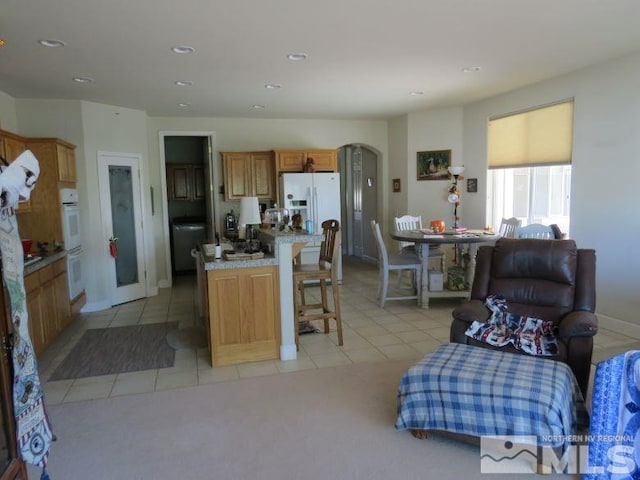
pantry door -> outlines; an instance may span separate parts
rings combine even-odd
[[[140,156],[135,154],[98,152],[100,201],[103,223],[104,249],[104,259],[106,263],[111,294],[111,305],[116,305],[146,297],[146,273],[144,263],[144,243],[140,170]]]

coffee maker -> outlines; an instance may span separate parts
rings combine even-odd
[[[227,213],[225,217],[225,225],[224,236],[231,240],[236,240],[238,237],[238,227],[237,218],[232,208],[231,212]]]

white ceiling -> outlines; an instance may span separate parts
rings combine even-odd
[[[143,0],[2,0],[0,7],[0,36],[6,43],[0,50],[0,89],[15,98],[80,99],[143,110],[152,116],[303,118],[385,118],[413,111],[464,104],[640,50],[640,0]],[[46,48],[36,42],[42,38],[64,40],[66,47]],[[193,54],[177,55],[169,49],[177,44],[195,47]],[[290,62],[285,55],[296,52],[309,54],[305,62]],[[89,85],[72,82],[73,76],[87,76],[96,80]],[[479,73],[462,73],[462,67],[481,66]],[[193,86],[177,87],[176,80],[193,80]],[[283,85],[279,90],[264,89],[269,82]],[[422,96],[410,96],[411,91],[424,91]],[[184,109],[177,105],[182,102],[191,104]]]

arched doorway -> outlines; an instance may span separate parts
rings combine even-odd
[[[342,255],[350,255],[365,259],[377,260],[377,254],[375,241],[371,233],[370,221],[378,218],[378,175],[379,155],[372,149],[362,144],[350,144],[339,148],[338,155],[339,172],[341,172],[341,190],[343,194],[341,203],[343,232],[342,237]]]

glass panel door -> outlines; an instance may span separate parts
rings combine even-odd
[[[117,256],[115,260],[116,282],[117,287],[139,283],[139,274],[137,262],[136,236],[133,203],[132,171],[130,166],[109,165],[109,180],[113,234],[117,241]]]

